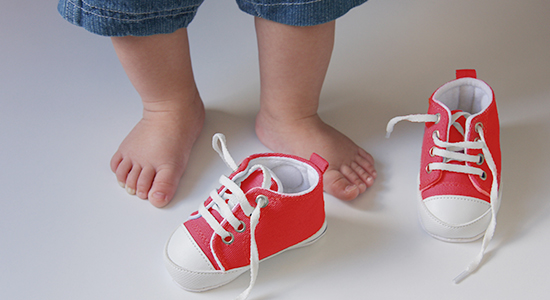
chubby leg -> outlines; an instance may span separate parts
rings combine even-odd
[[[180,179],[184,172],[192,147],[202,128],[204,120],[204,107],[196,87],[191,67],[187,31],[183,28],[171,34],[165,34],[142,37],[129,36],[112,38],[115,50],[130,80],[141,97],[143,105],[143,114],[142,118],[124,140],[111,160],[111,168],[120,184],[131,194],[150,201],[155,207],[162,207],[169,203],[176,191]]]
[[[256,119],[256,133],[263,144],[274,151],[289,153],[308,158],[313,151],[324,157],[329,163],[329,167],[324,176],[325,191],[342,200],[350,200],[355,198],[373,184],[376,177],[373,157],[344,135],[321,120],[317,113],[320,94],[331,56],[334,42],[335,22],[306,27],[289,26],[259,18],[255,19],[259,51],[261,86],[261,108]]]

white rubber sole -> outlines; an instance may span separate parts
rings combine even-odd
[[[184,269],[173,262],[169,257],[167,253],[167,247],[165,247],[164,256],[165,266],[175,282],[182,288],[185,290],[193,292],[202,292],[222,286],[236,279],[236,278],[250,269],[250,265],[239,268],[223,271],[218,270],[214,271],[197,271]],[[327,227],[326,219],[321,228],[314,234],[307,239],[293,246],[289,247],[259,261],[261,262],[280,254],[286,251],[303,247],[310,245],[317,241],[325,234]]]

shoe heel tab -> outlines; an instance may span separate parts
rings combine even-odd
[[[327,161],[319,155],[315,153],[313,153],[310,158],[309,160],[317,167],[320,169],[321,173],[324,173],[328,167],[328,165],[329,165]]]
[[[476,70],[474,69],[458,69],[460,70],[456,70],[456,79],[457,79],[468,77],[473,78],[477,78]]]

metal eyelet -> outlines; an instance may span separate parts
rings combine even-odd
[[[426,171],[429,175],[431,172],[431,168],[430,170],[429,164],[427,164],[425,170],[426,168]]]
[[[476,133],[479,133],[481,129],[482,130],[483,128],[483,124],[481,122],[477,122],[479,123],[476,123],[475,128]]]
[[[483,173],[479,176],[482,180],[486,180],[487,178],[487,176],[486,172],[481,172]]]
[[[258,195],[255,201],[256,201],[257,204],[261,206],[259,207],[262,208],[266,207],[269,203],[268,197],[264,195]]]
[[[438,124],[441,118],[441,114],[440,113],[436,113],[435,115],[437,118],[437,119],[434,124]]]
[[[429,151],[429,155],[432,157],[434,157],[434,153],[433,152],[435,147],[431,147]]]
[[[438,138],[436,139],[440,139],[440,135],[439,130],[434,130],[433,134],[432,132],[432,137],[434,137],[434,136]]]
[[[479,160],[477,163],[477,165],[482,165],[484,162],[484,155],[481,153],[478,154]]]
[[[226,245],[231,245],[229,244],[233,243],[234,239],[234,235],[230,232],[228,232],[229,236],[223,237],[222,238],[223,243],[228,244]]]
[[[240,226],[237,228],[235,230],[240,233],[245,231],[246,229],[246,224],[242,221],[240,221]]]

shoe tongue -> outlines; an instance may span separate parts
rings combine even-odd
[[[466,118],[463,114],[454,122],[456,123],[452,124],[449,133],[449,139],[448,141],[452,143],[460,142],[464,141],[464,133],[466,122]],[[455,110],[451,111],[452,115],[463,112],[461,111],[463,110]],[[462,132],[461,132],[456,128],[455,124],[457,124],[462,128]]]
[[[241,181],[241,188],[245,194],[251,189],[257,187],[261,187],[264,179],[264,175],[260,168],[254,171]],[[280,181],[271,169],[266,168],[271,178],[271,185],[268,189],[279,193],[283,192],[282,189],[282,185]]]
[[[250,190],[254,188],[261,188],[263,183],[264,178],[264,174],[261,169],[257,169],[244,175],[245,177],[240,182],[240,187],[242,191],[246,194]],[[272,170],[268,168],[265,168],[269,174],[271,178],[271,186],[267,189],[274,191],[278,193],[283,193],[283,186],[278,178]],[[232,209],[237,203],[233,202],[231,197],[227,197],[229,198],[228,203]],[[231,193],[230,191],[225,193]]]
[[[448,142],[453,143],[465,142],[465,134],[467,117],[471,116],[469,113],[465,113],[461,110],[457,110],[451,111],[453,117],[458,114],[460,115],[454,122],[450,127],[449,133],[449,137]],[[451,160],[446,162],[448,163],[462,165],[466,163],[463,161],[459,161]],[[448,150],[464,153],[464,149],[453,149],[451,146]]]

